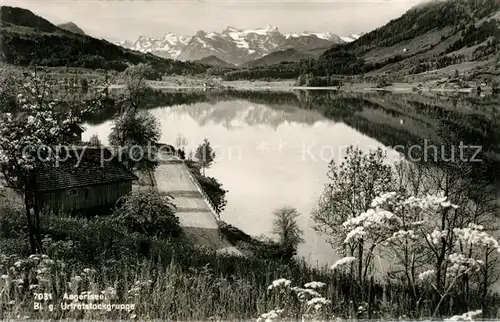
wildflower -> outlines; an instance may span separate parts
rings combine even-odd
[[[24,282],[23,279],[20,278],[12,281],[16,284],[22,284]]]
[[[433,270],[428,270],[419,274],[418,278],[420,279],[418,280],[424,281],[428,279],[433,278],[435,274],[435,271]]]
[[[331,270],[335,270],[338,267],[342,265],[344,265],[352,262],[356,260],[356,258],[354,257],[345,257],[336,261],[330,268]]]
[[[500,254],[500,245],[498,241],[493,237],[486,232],[483,231],[484,227],[480,225],[470,223],[466,228],[455,228],[453,231],[458,238],[457,242],[461,242],[471,246],[484,247],[496,249]]]
[[[311,289],[305,288],[307,289],[297,287],[293,287],[292,290],[293,291],[297,293],[297,298],[298,296],[299,300],[305,300],[306,298],[306,296],[315,297],[321,297],[321,295],[317,292]]]
[[[103,294],[116,295],[116,290],[112,287],[108,287],[104,290],[100,292]]]
[[[361,239],[366,236],[367,232],[365,231],[363,226],[359,226],[355,228],[348,233],[344,241],[346,244],[353,240],[357,240]]]
[[[441,241],[441,239],[446,237],[448,233],[448,231],[447,230],[443,230],[441,231],[437,229],[433,229],[435,230],[430,234],[427,235],[427,239],[431,241],[434,245],[439,245]]]
[[[272,290],[273,288],[286,287],[290,286],[291,282],[292,281],[282,278],[280,279],[278,279],[272,282],[272,284],[267,287],[269,288],[267,289]]]
[[[271,321],[280,317],[284,310],[282,309],[276,309],[260,315],[260,317],[255,321],[260,322],[264,321],[266,322]]]
[[[444,319],[444,321],[472,321],[474,317],[476,317],[481,314],[482,314],[482,310],[478,310],[474,311],[470,311],[465,313],[461,315],[456,315],[449,318]]]
[[[82,281],[82,278],[79,276],[75,276],[70,279],[73,281],[78,282]]]
[[[326,299],[323,297],[315,297],[307,302],[307,305],[310,306],[314,307],[317,311],[319,309],[324,305],[326,305],[331,303],[331,301]]]
[[[309,282],[304,285],[304,287],[309,288],[315,289],[317,288],[321,288],[325,286],[327,284],[320,282]]]
[[[30,285],[29,286],[29,290],[31,290],[36,288],[39,286],[36,284],[32,284]]]

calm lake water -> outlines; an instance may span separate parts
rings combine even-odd
[[[173,144],[180,133],[187,139],[186,152],[193,150],[206,138],[212,143],[217,157],[212,167],[206,171],[207,175],[217,178],[229,192],[227,196],[228,204],[220,218],[252,235],[272,235],[273,210],[286,205],[294,207],[301,213],[299,223],[304,231],[305,243],[300,246],[299,254],[314,263],[330,264],[337,259],[332,249],[323,236],[318,235],[312,228],[311,210],[315,207],[326,183],[329,160],[341,161],[346,146],[355,145],[366,150],[381,147],[386,148],[391,160],[399,155],[388,147],[418,139],[435,137],[437,132],[434,128],[436,120],[429,114],[426,119],[416,117],[424,111],[403,103],[398,111],[393,104],[401,98],[388,102],[388,97],[358,98],[342,98],[339,106],[339,99],[331,94],[316,94],[311,98],[308,93],[283,94],[282,98],[274,94],[251,94],[246,95],[238,94],[219,96],[212,94],[181,104],[186,98],[169,101],[168,106],[159,105],[148,110],[161,124],[161,142]],[[83,136],[84,141],[96,133],[105,145],[112,124],[110,120],[92,120]]]

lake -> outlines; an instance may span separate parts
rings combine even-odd
[[[415,144],[426,139],[434,139],[442,134],[439,130],[460,114],[460,119],[467,116],[469,125],[482,120],[485,114],[452,102],[438,107],[425,98],[414,98],[376,94],[372,96],[346,96],[325,92],[300,92],[283,94],[250,92],[244,93],[193,93],[193,98],[186,94],[173,93],[178,96],[164,105],[160,102],[148,109],[161,125],[161,142],[174,144],[179,133],[187,139],[186,152],[193,150],[207,137],[216,152],[216,161],[205,173],[217,178],[228,191],[226,208],[220,218],[252,235],[272,235],[273,210],[286,206],[292,206],[301,213],[299,223],[304,231],[305,242],[299,247],[299,255],[314,263],[330,264],[337,259],[330,245],[312,229],[313,223],[310,214],[322,192],[327,180],[328,163],[332,160],[341,161],[347,146],[354,145],[366,150],[383,147],[392,161],[400,155],[392,147],[403,144]],[[106,145],[111,123],[108,114],[87,123],[83,139],[88,140],[94,133]],[[487,144],[494,148],[498,138],[493,130],[487,137]],[[464,132],[471,141],[475,138],[469,132]],[[437,107],[439,117],[435,117]],[[460,133],[461,129],[452,133]]]

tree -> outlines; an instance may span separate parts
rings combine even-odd
[[[181,229],[178,217],[175,214],[176,208],[172,201],[173,197],[167,194],[152,190],[150,191],[137,191],[125,196],[118,200],[117,205],[111,218],[111,221],[123,226],[131,233],[138,232],[150,237],[165,238],[177,237],[181,233]]]
[[[361,284],[368,271],[363,271],[364,242],[362,238],[348,243],[344,243],[348,233],[341,227],[344,222],[368,210],[373,199],[381,193],[391,190],[392,167],[386,163],[386,154],[380,149],[364,153],[357,147],[349,146],[343,161],[338,165],[332,160],[329,165],[328,177],[331,181],[326,186],[316,209],[311,213],[315,224],[314,229],[320,233],[326,235],[330,243],[338,253],[344,256],[352,256],[357,255],[358,259],[357,276]],[[350,267],[352,272],[354,267]]]
[[[119,104],[125,109],[129,108],[138,109],[145,100],[150,88],[147,83],[147,80],[154,80],[161,79],[161,75],[154,70],[151,65],[140,63],[140,64],[128,67],[122,74],[125,85],[125,93],[122,94],[119,100]]]
[[[186,138],[180,133],[179,133],[176,139],[175,147],[179,150],[182,151],[182,155],[186,156],[185,155],[185,147],[187,146],[188,142]]]
[[[203,174],[205,177],[205,169],[210,167],[212,164],[216,156],[215,153],[210,145],[210,142],[205,138],[202,144],[200,144],[196,150],[195,155],[195,157],[202,168],[203,170]]]
[[[160,126],[155,117],[146,111],[138,111],[132,108],[129,108],[115,118],[109,137],[109,144],[117,149],[122,160],[130,170],[147,171],[153,171],[157,164],[156,145],[161,135]]]
[[[303,232],[297,223],[297,219],[301,214],[294,208],[289,206],[285,206],[273,212],[274,219],[273,224],[273,232],[279,236],[281,245],[284,249],[288,249],[293,250],[295,253],[299,244],[304,242],[304,239],[302,237]]]
[[[10,186],[24,193],[24,199],[30,246],[33,253],[42,252],[42,244],[39,223],[39,206],[36,196],[36,174],[42,166],[53,163],[57,160],[57,146],[68,144],[66,134],[69,126],[78,120],[73,111],[82,109],[76,106],[77,102],[73,101],[69,109],[66,103],[56,99],[56,93],[50,85],[50,81],[46,74],[34,74],[26,76],[25,83],[14,86],[15,109],[10,112],[0,114],[0,168],[6,180]],[[89,104],[86,102],[78,102],[82,105]]]
[[[140,63],[139,64],[131,66],[128,67],[123,73],[126,75],[136,77],[134,76],[139,76],[144,79],[149,80],[161,80],[162,76],[160,72],[153,68],[150,64]]]
[[[95,147],[99,147],[103,146],[97,134],[93,134],[89,140],[89,146]]]

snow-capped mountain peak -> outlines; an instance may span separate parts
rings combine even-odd
[[[198,60],[212,55],[227,62],[238,65],[249,60],[260,58],[273,52],[293,48],[299,50],[304,50],[327,47],[336,44],[352,41],[360,37],[354,34],[347,37],[340,37],[329,32],[314,32],[306,31],[299,33],[282,34],[276,26],[268,25],[264,27],[252,29],[238,29],[230,25],[220,32],[208,32],[200,30],[190,37],[181,36],[168,32],[158,38],[143,36],[139,37],[135,42],[126,41],[117,43],[121,46],[144,52],[149,52],[163,57],[184,60]]]
[[[360,38],[360,35],[355,34],[351,34],[347,36],[343,36],[339,37],[345,42],[348,43],[356,40]]]

